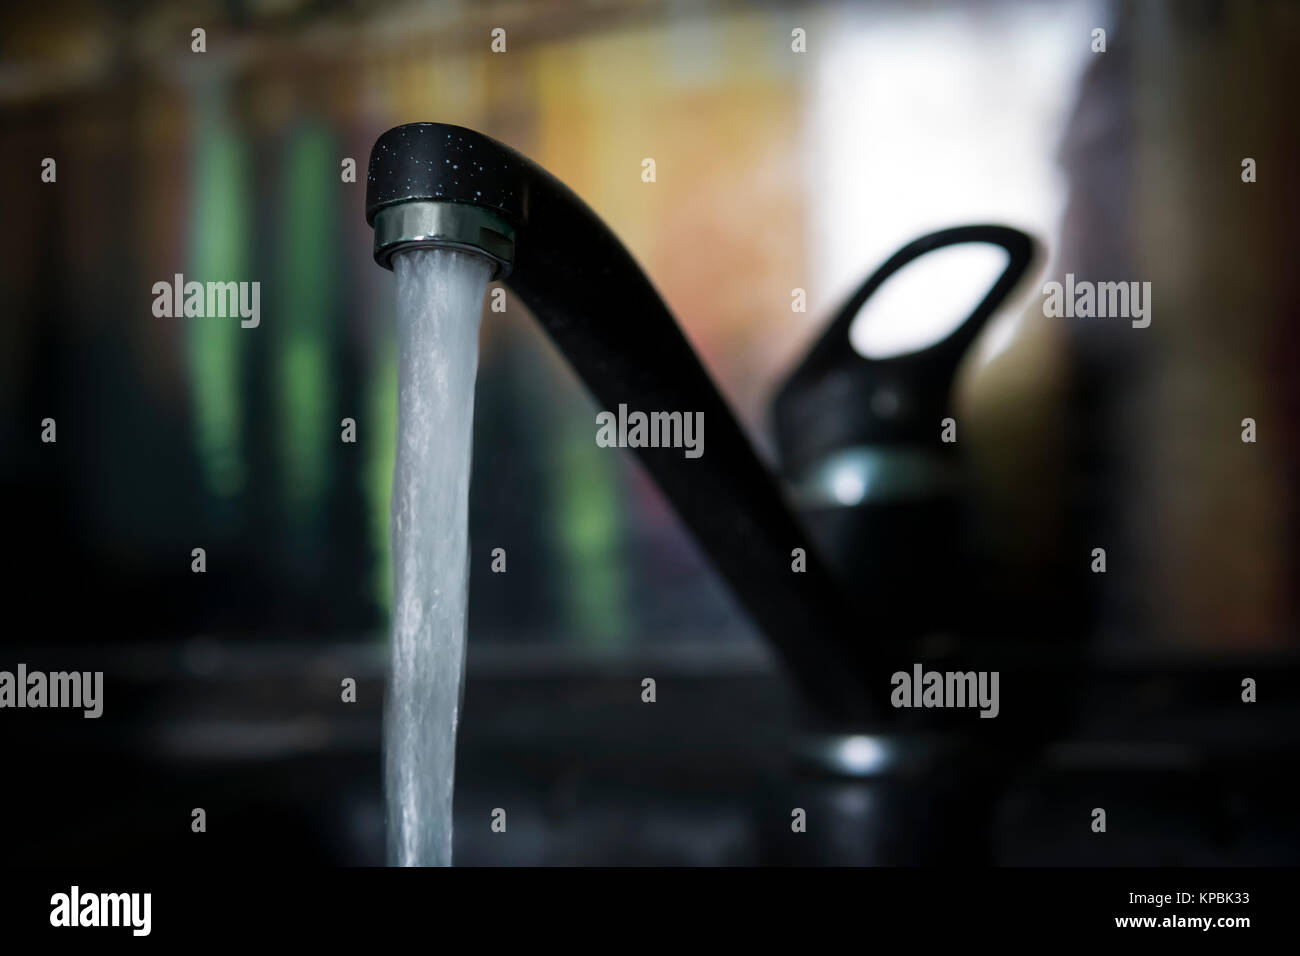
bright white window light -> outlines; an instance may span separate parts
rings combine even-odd
[[[1079,37],[1106,20],[1106,8],[1096,0],[1065,0],[1051,4],[997,1],[975,4],[938,0],[922,4],[823,4],[807,59],[809,79],[804,165],[809,185],[809,328],[851,292],[868,273],[909,240],[938,229],[973,223],[999,223],[1024,229],[1053,250],[1067,185],[1057,160],[1061,137],[1072,114],[1080,74],[1098,58]]]
[[[867,301],[850,326],[849,337],[852,347],[867,359],[880,359],[918,351],[938,342],[955,330],[987,294],[1009,264],[1009,255],[1002,247],[991,243],[973,242],[943,247],[914,259],[887,278]]]

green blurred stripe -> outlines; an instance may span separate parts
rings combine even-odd
[[[624,529],[617,491],[616,460],[609,452],[596,446],[594,417],[579,413],[565,416],[566,426],[562,426],[558,470],[554,486],[557,499],[555,535],[561,546],[566,570],[565,583],[566,633],[596,646],[620,644],[626,636],[626,588],[623,550]],[[592,421],[590,428],[578,423]]]
[[[223,91],[216,87],[201,94],[198,103],[190,263],[185,274],[186,281],[247,281],[248,197],[247,151],[226,117]],[[241,335],[254,334],[241,328],[238,319],[186,318],[186,346],[192,389],[196,442],[200,464],[210,490],[220,498],[237,494],[245,481],[246,465],[241,447],[241,394],[240,371]]]
[[[337,333],[335,314],[330,305],[340,294],[337,261],[338,243],[334,215],[338,198],[334,141],[328,129],[316,123],[305,123],[296,129],[289,144],[283,177],[284,208],[278,218],[286,231],[279,241],[282,300],[277,305],[270,332],[274,337],[283,496],[291,520],[300,528],[309,528],[320,515],[331,460],[329,443],[339,441],[338,423],[329,416],[334,404],[328,401],[330,344]]]

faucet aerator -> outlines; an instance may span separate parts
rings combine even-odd
[[[461,202],[413,200],[382,207],[374,215],[374,258],[378,264],[391,270],[393,255],[412,248],[427,247],[452,248],[484,256],[494,263],[493,281],[505,279],[513,268],[515,249],[515,230],[504,218],[490,209]]]

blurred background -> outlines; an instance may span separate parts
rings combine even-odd
[[[522,305],[484,316],[475,430],[469,671],[458,773],[458,863],[1281,863],[1300,857],[1294,786],[1275,768],[1296,754],[1297,471],[1300,461],[1297,109],[1300,8],[1284,2],[675,3],[416,3],[232,0],[222,3],[17,5],[0,14],[0,151],[5,229],[0,235],[0,469],[10,556],[0,668],[105,670],[105,714],[4,713],[14,785],[3,789],[4,863],[104,863],[145,860],[382,863],[379,741],[389,593],[388,514],[396,404],[393,276],[373,265],[363,213],[366,159],[375,136],[395,124],[428,119],[476,128],[531,156],[587,200],[640,261],[766,458],[774,461],[771,398],[838,306],[890,253],[926,231],[974,222],[1007,223],[1037,236],[1044,251],[1027,290],[991,321],[963,364],[956,391],[973,505],[969,561],[981,605],[952,607],[948,638],[1013,637],[1042,649],[1081,648],[1090,669],[1041,742],[988,772],[958,830],[937,820],[968,783],[943,752],[862,727],[853,744],[908,755],[899,776],[803,758],[814,741],[780,666],[633,458],[594,445],[594,405]],[[1038,289],[1065,275],[1153,283],[1153,324],[1044,318]],[[174,276],[261,282],[262,323],[154,317],[152,286]],[[1086,825],[1095,805],[1117,818],[1103,843]],[[489,833],[489,812],[510,807],[509,839]],[[208,810],[208,837],[189,833],[190,808]],[[1240,703],[1241,678],[1260,679],[1259,704]],[[796,805],[814,821],[802,839],[788,831]],[[356,705],[338,702],[342,677],[360,681]],[[1092,547],[1108,549],[1107,574],[1088,573]],[[640,703],[643,676],[659,680],[659,704]],[[495,547],[507,549],[508,574],[486,574]],[[193,547],[207,549],[207,573],[190,572]],[[339,441],[341,419],[356,419],[357,443]],[[1241,182],[1242,158],[1257,160],[1258,183]],[[1244,417],[1259,423],[1256,444],[1239,440]],[[57,444],[40,442],[45,417],[57,420]],[[642,158],[656,159],[656,183],[641,183]],[[57,160],[57,182],[41,182],[43,158]],[[206,53],[191,52],[192,29],[206,30]],[[807,53],[791,52],[793,29],[806,30]],[[490,51],[495,27],[506,29],[507,52]],[[792,312],[792,289],[806,290],[807,312]]]

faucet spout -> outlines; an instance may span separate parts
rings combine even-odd
[[[370,156],[366,216],[375,229],[375,260],[388,268],[393,253],[417,245],[442,245],[479,252],[496,263],[497,274],[530,309],[602,407],[702,413],[708,428],[707,453],[693,459],[666,447],[637,447],[638,456],[761,631],[766,635],[813,707],[834,720],[862,720],[879,713],[872,704],[887,697],[890,673],[838,580],[822,560],[652,283],[610,229],[566,186],[535,163],[484,134],[447,124],[417,123],[395,127],[378,138]],[[802,571],[794,551],[804,549]]]

